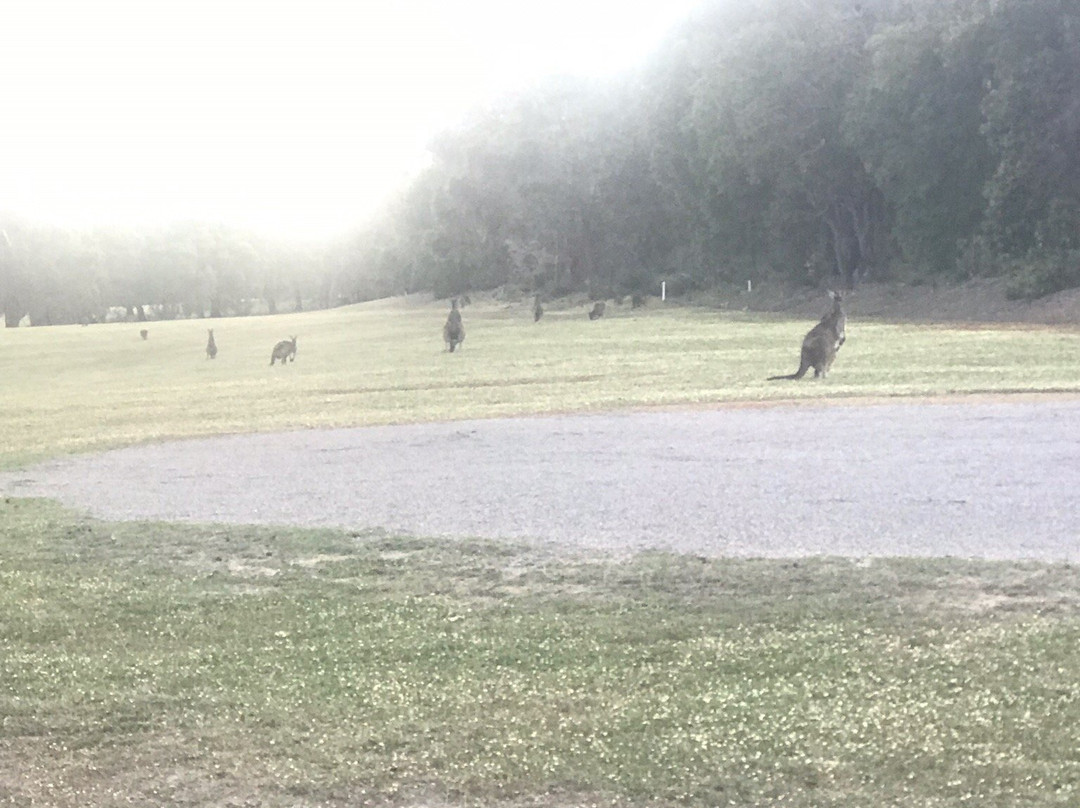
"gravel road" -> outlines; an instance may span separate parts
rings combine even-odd
[[[712,556],[945,556],[1080,562],[1080,399],[1014,400],[756,407],[509,419],[220,437],[143,446],[57,461],[0,475],[0,492],[7,496],[48,496],[105,518],[367,527],[429,535],[530,538],[607,551],[659,548]]]

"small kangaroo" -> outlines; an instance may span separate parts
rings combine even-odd
[[[206,355],[208,359],[215,359],[218,351],[214,338],[213,329],[208,329],[208,340],[206,348]]]
[[[810,367],[814,368],[814,377],[825,378],[835,358],[839,348],[846,341],[846,316],[842,309],[842,294],[838,292],[830,292],[833,302],[833,308],[805,336],[802,344],[799,370],[792,374],[769,377],[767,380],[801,379]]]
[[[289,340],[283,340],[279,342],[274,346],[271,357],[271,367],[280,359],[283,367],[287,361],[295,361],[297,347],[296,345],[297,337],[292,335]]]
[[[607,304],[603,301],[595,302],[594,308],[589,313],[589,320],[595,320],[603,316]]]
[[[463,342],[465,335],[462,319],[458,306],[458,301],[455,297],[451,302],[451,310],[449,314],[443,330],[444,341],[447,343],[449,352],[454,352],[455,348]]]
[[[143,329],[139,331],[140,335],[143,340],[147,340],[148,338],[148,331],[147,329]]]
[[[544,311],[541,302],[541,298],[540,294],[536,294],[534,300],[533,315],[534,313],[534,322],[538,322],[543,315]]]

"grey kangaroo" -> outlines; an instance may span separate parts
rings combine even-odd
[[[534,313],[534,322],[539,321],[543,315],[544,311],[541,302],[541,295],[536,293],[534,300],[533,315]]]
[[[206,355],[208,359],[215,359],[218,351],[214,338],[213,329],[208,329],[208,340],[206,348]]]
[[[826,376],[835,358],[839,348],[846,341],[846,316],[842,309],[842,294],[838,292],[830,292],[833,302],[833,308],[805,336],[802,344],[799,370],[792,374],[768,377],[769,380],[801,379],[812,366],[815,378]]]
[[[451,301],[451,309],[444,327],[443,332],[444,340],[447,344],[450,352],[454,352],[455,348],[463,342],[465,335],[462,319],[458,306],[458,301],[456,298]]]
[[[588,314],[590,320],[595,320],[603,316],[607,304],[603,301],[595,302],[593,309]]]
[[[286,364],[286,360],[291,361],[295,360],[297,348],[296,344],[297,336],[291,336],[289,340],[283,340],[279,342],[274,346],[271,357],[271,366],[273,366],[277,360],[281,360],[282,365]]]

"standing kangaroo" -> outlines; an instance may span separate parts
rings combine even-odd
[[[213,329],[208,329],[208,340],[206,348],[206,355],[208,359],[215,359],[218,351],[214,338]]]
[[[444,341],[447,343],[449,352],[454,352],[455,348],[463,342],[465,335],[462,319],[458,306],[458,301],[455,297],[451,302],[451,310],[449,314],[443,330]]]
[[[297,337],[292,335],[289,340],[283,340],[279,342],[274,346],[271,357],[271,365],[272,367],[279,358],[284,367],[286,360],[294,362],[297,349],[296,343]]]
[[[835,358],[839,348],[846,341],[846,316],[842,309],[842,294],[838,292],[830,292],[833,302],[833,308],[805,336],[802,344],[799,370],[792,374],[768,377],[768,380],[801,379],[810,367],[814,368],[814,376],[824,378],[827,374]]]
[[[541,295],[536,293],[534,300],[533,315],[534,313],[534,322],[538,322],[543,315],[544,311],[541,302]]]

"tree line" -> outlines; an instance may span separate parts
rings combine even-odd
[[[9,325],[29,313],[33,322],[76,322],[117,306],[134,316],[206,316],[333,305],[421,290],[447,296],[505,285],[549,297],[585,291],[595,298],[652,293],[664,279],[671,294],[760,278],[851,287],[866,279],[932,282],[979,276],[1005,276],[1011,294],[1032,298],[1080,283],[1080,5],[1070,0],[714,0],[701,6],[640,68],[611,80],[551,79],[501,99],[434,139],[429,165],[374,219],[340,242],[312,251],[209,225],[182,225],[156,232],[48,232],[0,216],[0,304]]]
[[[722,0],[701,7],[640,70],[612,81],[553,80],[501,100],[433,143],[431,164],[373,226],[355,239],[351,282],[370,297],[426,289],[442,296],[507,284],[552,295],[586,290],[597,298],[655,290],[662,278],[674,292],[763,277],[852,287],[866,278],[920,282],[988,275],[1006,276],[1012,295],[1032,297],[1080,283],[1080,29],[1080,4],[1067,0]]]
[[[307,248],[231,227],[191,222],[160,228],[134,229],[108,228],[77,230],[39,224],[10,214],[0,214],[0,309],[9,328],[27,319],[32,326],[100,322],[109,319],[145,320],[240,315],[327,307],[343,302],[337,281],[340,276],[333,247]]]

